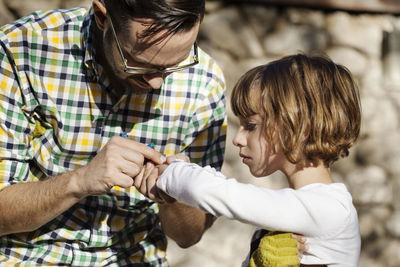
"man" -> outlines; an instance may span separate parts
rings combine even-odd
[[[191,161],[220,169],[224,155],[226,126],[224,81],[221,71],[210,57],[198,48],[195,41],[204,12],[205,0],[172,1],[94,0],[91,9],[82,8],[35,13],[1,28],[0,39],[0,261],[7,266],[18,264],[34,265],[109,266],[168,266],[165,256],[166,234],[184,248],[199,241],[203,233],[211,224],[210,218],[201,211],[174,201],[158,204],[150,199],[157,199],[152,184],[140,183],[146,168],[145,159],[159,165],[165,161],[164,155],[186,154]],[[148,143],[154,143],[154,149],[147,147]]]

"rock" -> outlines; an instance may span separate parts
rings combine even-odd
[[[385,77],[385,85],[389,90],[398,91],[400,88],[400,29],[397,29],[390,32],[385,32],[384,45],[383,50],[383,54],[384,60],[383,58],[384,65],[383,65]]]
[[[359,82],[360,90],[365,99],[367,97],[380,98],[387,98],[387,92],[382,85],[384,80],[383,65],[380,59],[373,58],[369,58],[368,61],[367,66],[362,77],[360,77],[360,84]],[[363,108],[363,112],[373,112],[364,108]]]
[[[91,0],[60,0],[60,8],[66,8],[83,7],[87,7],[91,6],[93,1]]]
[[[368,66],[368,59],[361,53],[356,50],[352,49],[349,47],[343,47],[335,46],[330,48],[326,50],[326,54],[336,63],[341,64],[346,67],[351,71],[353,75],[357,75],[359,76],[363,75],[364,71]]]
[[[366,205],[377,204],[382,205],[391,203],[393,196],[392,189],[388,181],[388,177],[383,169],[377,166],[370,165],[363,168],[356,169],[346,177],[347,184],[349,185],[349,190],[352,194],[354,203],[361,205]]]
[[[280,19],[274,32],[266,35],[263,43],[265,51],[270,55],[274,55],[281,56],[302,52],[307,53],[318,51],[322,51],[327,48],[328,41],[328,37],[326,33],[312,25],[298,25],[290,24],[282,19]]]
[[[305,25],[312,25],[317,28],[321,29],[325,28],[326,24],[325,19],[325,15],[322,11],[302,8],[287,8],[285,13],[289,22],[293,24],[300,25],[298,24]]]
[[[365,239],[370,237],[385,234],[386,228],[385,230],[384,224],[391,215],[391,210],[384,205],[365,205],[363,206],[359,206],[358,211],[361,236],[361,237]]]
[[[388,242],[383,250],[383,253],[382,258],[385,260],[383,261],[387,264],[384,266],[391,267],[396,267],[400,266],[400,255],[399,251],[400,245],[400,241],[398,240],[392,240]]]
[[[381,97],[365,96],[361,99],[362,113],[362,118],[361,131],[363,134],[368,133],[369,136],[374,137],[382,137],[392,133],[396,133],[399,128],[400,124],[399,117],[399,111],[392,99],[385,97]],[[386,138],[382,139],[385,140]]]
[[[394,237],[399,238],[400,236],[400,210],[398,210],[394,212],[389,219],[386,224],[388,232],[394,236]]]
[[[379,260],[368,255],[362,254],[361,255],[360,260],[358,266],[363,266],[368,267],[366,266],[381,267],[386,267],[383,263],[379,262]]]
[[[200,36],[207,36],[210,42],[216,47],[227,50],[230,53],[235,57],[240,58],[255,57],[263,55],[263,50],[254,31],[246,23],[236,8],[227,8],[207,16],[203,22],[200,31]]]
[[[206,14],[208,14],[216,12],[220,9],[224,7],[224,3],[216,1],[206,1],[205,4],[206,4],[205,6],[206,10]]]
[[[50,10],[60,8],[60,1],[62,0],[38,0],[34,1],[20,0],[3,0],[7,8],[14,10],[19,17],[25,16],[33,12],[33,11],[42,10]]]
[[[348,46],[355,48],[365,53],[374,57],[378,57],[381,55],[381,51],[383,36],[382,26],[378,18],[380,17],[364,15],[360,16],[356,15],[351,15],[344,12],[335,12],[332,14],[327,16],[327,26],[326,31],[330,34],[332,43],[333,45]]]
[[[259,5],[244,5],[241,9],[245,16],[248,24],[255,32],[259,40],[262,40],[273,28],[278,18],[279,14],[277,8],[275,7]]]
[[[398,176],[400,173],[400,168],[399,164],[400,160],[400,133],[390,131],[385,134],[370,137],[364,140],[360,141],[358,146],[356,147],[357,159],[361,162],[366,165],[376,165],[385,170],[388,174]],[[381,125],[376,127],[382,127]]]

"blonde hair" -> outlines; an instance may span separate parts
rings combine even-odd
[[[311,161],[322,160],[327,167],[341,157],[347,156],[350,148],[356,140],[360,132],[361,114],[360,99],[358,89],[349,70],[343,66],[334,63],[327,57],[298,54],[296,55],[288,56],[265,65],[255,67],[243,75],[234,87],[231,97],[231,104],[234,114],[242,119],[257,114],[263,118],[267,141],[271,141],[274,134],[276,134],[286,156],[290,162],[297,163],[303,160]],[[253,96],[256,91],[258,97]]]

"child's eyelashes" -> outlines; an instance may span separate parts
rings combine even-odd
[[[258,115],[254,115],[247,118],[240,118],[240,126],[241,126],[243,130],[250,131],[256,130],[258,125],[259,126],[262,125],[262,120]]]
[[[244,129],[250,131],[252,131],[256,129],[257,124],[256,123],[252,123],[248,122],[244,124]]]

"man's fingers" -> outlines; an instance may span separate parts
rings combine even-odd
[[[167,160],[166,159],[162,154],[150,147],[145,144],[141,143],[131,140],[123,138],[120,138],[123,140],[118,140],[123,143],[123,146],[127,148],[132,150],[132,152],[138,152],[144,157],[142,160],[142,165],[144,161],[144,158],[149,160],[157,164],[161,164],[165,162]],[[134,153],[132,153],[127,155],[127,159],[132,161],[137,160],[137,159]]]
[[[162,154],[150,147],[145,144],[141,143],[125,138],[118,136],[113,136],[110,140],[107,146],[108,146],[110,150],[115,152],[123,156],[123,158],[129,161],[134,162],[139,165],[143,165],[144,160],[147,159],[156,163],[157,164],[161,164],[165,162],[166,158]]]
[[[144,176],[145,168],[142,168],[138,175],[135,176],[134,179],[133,185],[135,186],[137,190],[139,190],[143,195],[143,192],[141,190],[142,182],[144,178]]]
[[[133,185],[133,181],[131,177],[122,173],[120,173],[117,175],[116,176],[118,182],[113,186],[118,186],[124,188],[128,188],[132,186]]]
[[[137,165],[131,162],[127,161],[122,161],[121,163],[120,161],[120,166],[119,168],[121,172],[122,173],[127,175],[131,177],[132,178],[136,177],[141,171],[141,168]]]

